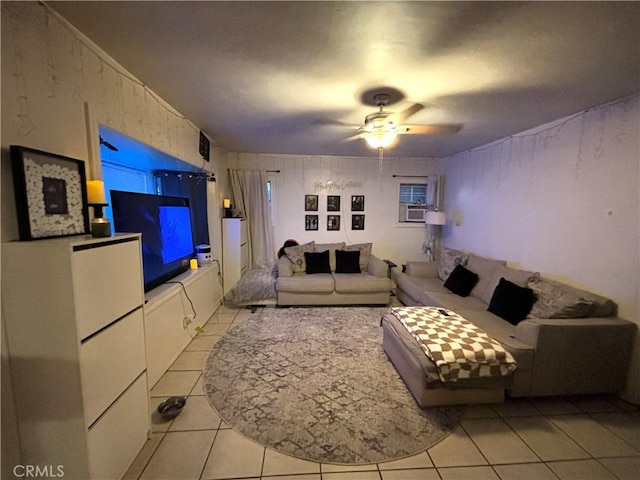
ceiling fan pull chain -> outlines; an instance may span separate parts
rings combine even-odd
[[[383,149],[381,146],[378,150],[379,154],[378,158],[379,162],[379,179],[378,177],[379,183],[381,180],[382,169],[383,161]]]

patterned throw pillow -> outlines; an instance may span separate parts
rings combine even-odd
[[[468,257],[468,254],[463,251],[442,247],[438,267],[438,275],[441,280],[446,281],[449,277],[457,265],[466,265]]]
[[[359,262],[361,272],[366,272],[367,270],[371,254],[372,247],[372,243],[364,243],[360,244],[347,245],[342,249],[345,251],[360,251],[360,258]]]
[[[530,318],[556,319],[561,318],[580,318],[585,317],[592,308],[593,302],[592,302],[558,286],[548,282],[541,278],[535,281],[529,282],[529,286],[533,291],[537,300],[535,302],[528,316]]]
[[[314,252],[315,248],[315,242],[314,241],[301,245],[293,246],[285,248],[285,253],[290,261],[292,262],[292,268],[294,273],[298,273],[305,272],[306,268],[304,253],[307,252]]]

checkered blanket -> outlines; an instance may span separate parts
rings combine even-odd
[[[516,363],[510,353],[504,350],[501,344],[488,336],[484,331],[454,312],[449,310],[432,307],[393,307],[388,312],[398,318],[405,327],[418,342],[425,353],[437,365],[440,379],[444,382],[453,382],[463,378],[491,377],[508,375],[516,369]],[[446,312],[449,316],[442,314],[439,310]]]

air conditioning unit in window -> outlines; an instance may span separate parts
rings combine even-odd
[[[427,209],[426,205],[422,204],[420,205],[407,205],[405,211],[405,222],[415,222],[424,223],[425,221]]]

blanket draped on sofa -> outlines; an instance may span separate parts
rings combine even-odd
[[[508,375],[516,369],[516,362],[500,343],[490,338],[485,332],[454,312],[442,309],[443,313],[432,307],[395,307],[388,311],[399,319],[420,345],[427,356],[437,365],[440,379],[444,382],[454,382],[462,378],[496,377]]]

